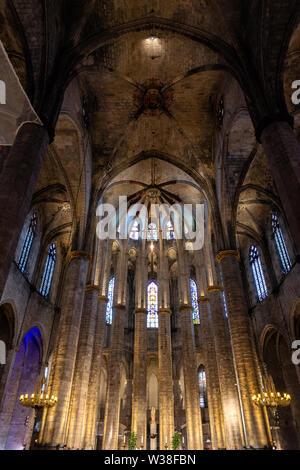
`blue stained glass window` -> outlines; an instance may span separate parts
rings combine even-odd
[[[196,282],[192,279],[190,279],[190,286],[192,302],[193,312],[193,324],[200,324],[200,318],[198,300],[198,294]]]
[[[132,225],[131,228],[129,237],[134,240],[138,240],[139,236],[139,224],[137,220],[135,220]]]
[[[147,292],[147,327],[150,328],[158,328],[158,287],[156,283],[151,281],[148,285]]]
[[[20,270],[24,273],[25,271],[33,241],[35,235],[37,222],[36,219],[36,215],[34,214],[33,213],[30,223],[25,239],[19,259],[17,264]]]
[[[56,245],[52,243],[49,247],[46,261],[41,284],[40,288],[40,292],[43,296],[47,297],[49,294],[51,286],[54,270],[56,258]]]
[[[206,374],[204,366],[201,366],[199,371],[198,374],[199,393],[200,395],[200,407],[203,408],[207,407],[207,387]]]
[[[113,304],[114,288],[115,278],[111,278],[108,285],[108,301],[106,307],[106,323],[108,324],[112,324],[113,310]]]
[[[281,262],[282,270],[284,274],[287,274],[290,270],[292,265],[291,262],[286,245],[282,232],[278,219],[277,215],[273,214],[272,217],[272,228],[274,239],[276,246]]]
[[[249,259],[252,270],[254,280],[259,301],[261,301],[268,296],[268,293],[264,275],[258,251],[256,247],[252,245],[250,248],[249,255]]]
[[[157,225],[154,223],[150,223],[148,226],[147,237],[147,241],[157,241],[158,239],[158,232]]]
[[[171,221],[170,220],[167,224],[167,240],[171,240],[175,239],[175,235],[173,225]]]

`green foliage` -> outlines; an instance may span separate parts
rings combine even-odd
[[[134,431],[130,433],[129,442],[129,450],[135,450],[136,446],[137,436]]]
[[[173,450],[177,450],[179,448],[181,439],[181,435],[180,434],[176,432],[173,436],[172,441],[172,448]]]

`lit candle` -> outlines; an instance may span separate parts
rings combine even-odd
[[[142,446],[144,441],[143,437],[143,435],[141,440]]]

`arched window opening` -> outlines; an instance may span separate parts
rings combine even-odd
[[[108,324],[112,324],[113,312],[113,302],[114,290],[115,278],[111,278],[108,285],[108,296],[107,294],[108,299],[106,307],[106,323]]]
[[[166,236],[167,240],[171,240],[175,239],[175,234],[172,222],[170,220],[167,224],[167,231]]]
[[[273,214],[272,217],[272,228],[274,239],[276,246],[280,259],[283,273],[286,274],[290,271],[292,265],[291,262],[283,235],[279,222],[278,217],[277,215]]]
[[[152,241],[158,241],[158,232],[157,225],[154,223],[150,223],[148,226],[147,237],[147,241],[151,242]]]
[[[204,366],[200,366],[198,373],[199,394],[200,396],[200,407],[202,408],[206,408],[207,406],[207,387],[206,374]]]
[[[40,293],[46,298],[49,294],[51,286],[54,270],[56,259],[56,245],[52,243],[49,247],[43,275],[41,284],[40,289]]]
[[[26,267],[29,257],[33,241],[36,232],[36,228],[37,222],[35,213],[34,215],[33,213],[30,223],[24,242],[19,258],[18,262],[17,264],[22,273],[26,273]]]
[[[198,294],[196,282],[192,279],[190,279],[190,286],[192,302],[193,312],[193,324],[200,324],[200,318],[198,300]]]
[[[261,263],[259,254],[256,246],[252,245],[250,248],[249,255],[249,259],[252,270],[255,285],[257,293],[258,299],[260,302],[268,296],[268,293],[264,275]]]
[[[139,224],[137,220],[135,220],[132,225],[131,228],[129,236],[132,240],[138,240],[139,236]]]
[[[156,283],[152,281],[148,284],[147,295],[147,327],[150,328],[158,328],[158,287]]]

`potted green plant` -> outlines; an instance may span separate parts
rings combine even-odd
[[[180,445],[181,436],[180,433],[176,432],[175,433],[173,436],[172,441],[172,449],[174,450],[178,450],[178,449]]]
[[[131,432],[129,438],[129,450],[135,450],[136,448],[136,446],[137,436],[135,432]]]

